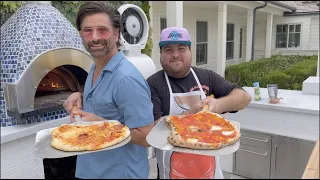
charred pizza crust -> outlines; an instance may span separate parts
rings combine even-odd
[[[66,151],[86,151],[97,150],[109,147],[119,143],[125,139],[130,135],[130,131],[128,127],[119,123],[113,122],[103,122],[105,123],[90,125],[77,125],[65,124],[52,130],[51,135],[52,139],[51,142],[51,146],[59,150]]]
[[[224,119],[226,121],[231,125],[234,129],[235,136],[231,138],[226,138],[227,142],[213,143],[193,142],[183,140],[181,136],[178,133],[175,126],[171,122],[171,118],[174,116],[167,116],[164,120],[164,121],[166,125],[171,131],[170,135],[168,137],[168,142],[173,145],[179,147],[201,150],[210,150],[219,149],[233,144],[237,142],[240,138],[240,132],[239,128],[235,125]],[[196,114],[203,113],[210,113],[218,116],[222,118],[219,114],[208,112],[210,111],[204,110]],[[186,115],[178,115],[179,118],[181,118],[185,116]]]

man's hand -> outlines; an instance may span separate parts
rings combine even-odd
[[[73,110],[71,113],[71,118],[70,118],[73,123],[75,121],[74,118],[75,115],[79,115],[81,116],[81,120],[84,121],[100,121],[105,119],[101,117],[91,113],[87,112],[77,109],[78,110]]]
[[[68,98],[64,103],[63,105],[65,109],[66,109],[68,113],[71,113],[72,111],[73,106],[77,106],[78,109],[82,109],[82,99],[81,94],[80,92],[76,92],[72,94],[68,97]]]
[[[190,109],[180,114],[183,115],[191,114],[195,114],[197,113],[203,109],[204,105],[208,104],[208,99],[211,97],[208,97],[204,99],[197,102],[193,105],[192,106]]]
[[[229,95],[222,97],[218,99],[212,98],[207,98],[203,100],[203,104],[208,104],[210,113],[211,112],[221,114],[227,112],[236,111],[244,109],[250,102],[251,101],[251,97],[246,91],[239,89],[235,89],[231,91]]]
[[[222,109],[221,100],[219,102],[219,99],[211,98],[207,98],[202,101],[203,105],[204,105],[208,104],[209,108],[208,110],[211,112],[219,114],[221,114],[225,111]]]
[[[208,97],[204,99],[197,102],[193,105],[192,106],[189,110],[185,111],[182,113],[180,114],[182,115],[195,114],[202,110],[204,106],[208,104],[209,101],[208,100],[209,98],[213,99],[210,97]],[[161,117],[154,122],[155,126],[162,118],[165,118],[165,116],[164,116],[162,117]]]

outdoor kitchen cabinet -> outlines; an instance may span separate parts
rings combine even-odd
[[[240,149],[234,154],[234,168],[233,172],[238,175],[243,176],[250,178],[273,179],[287,178],[296,179],[301,179],[309,158],[314,147],[314,142],[273,135],[264,133],[251,131],[247,130],[241,130]]]
[[[304,171],[307,164],[312,151],[314,147],[315,143],[308,141],[294,139],[290,138],[282,137],[276,137],[278,136],[272,138],[272,149],[271,166],[271,170],[270,179],[281,179],[285,178],[294,179],[301,179]]]
[[[256,179],[269,179],[270,175],[271,157],[271,136],[266,134],[253,132],[254,131],[241,130],[240,149],[234,154],[234,168],[233,172],[238,175]]]

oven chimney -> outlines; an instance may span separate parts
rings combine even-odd
[[[27,4],[31,4],[40,5],[51,5],[51,1],[26,1]]]

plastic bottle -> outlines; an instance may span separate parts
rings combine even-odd
[[[255,101],[260,101],[261,100],[260,89],[259,90],[260,86],[259,88],[259,82],[254,82],[253,85],[254,87]]]

